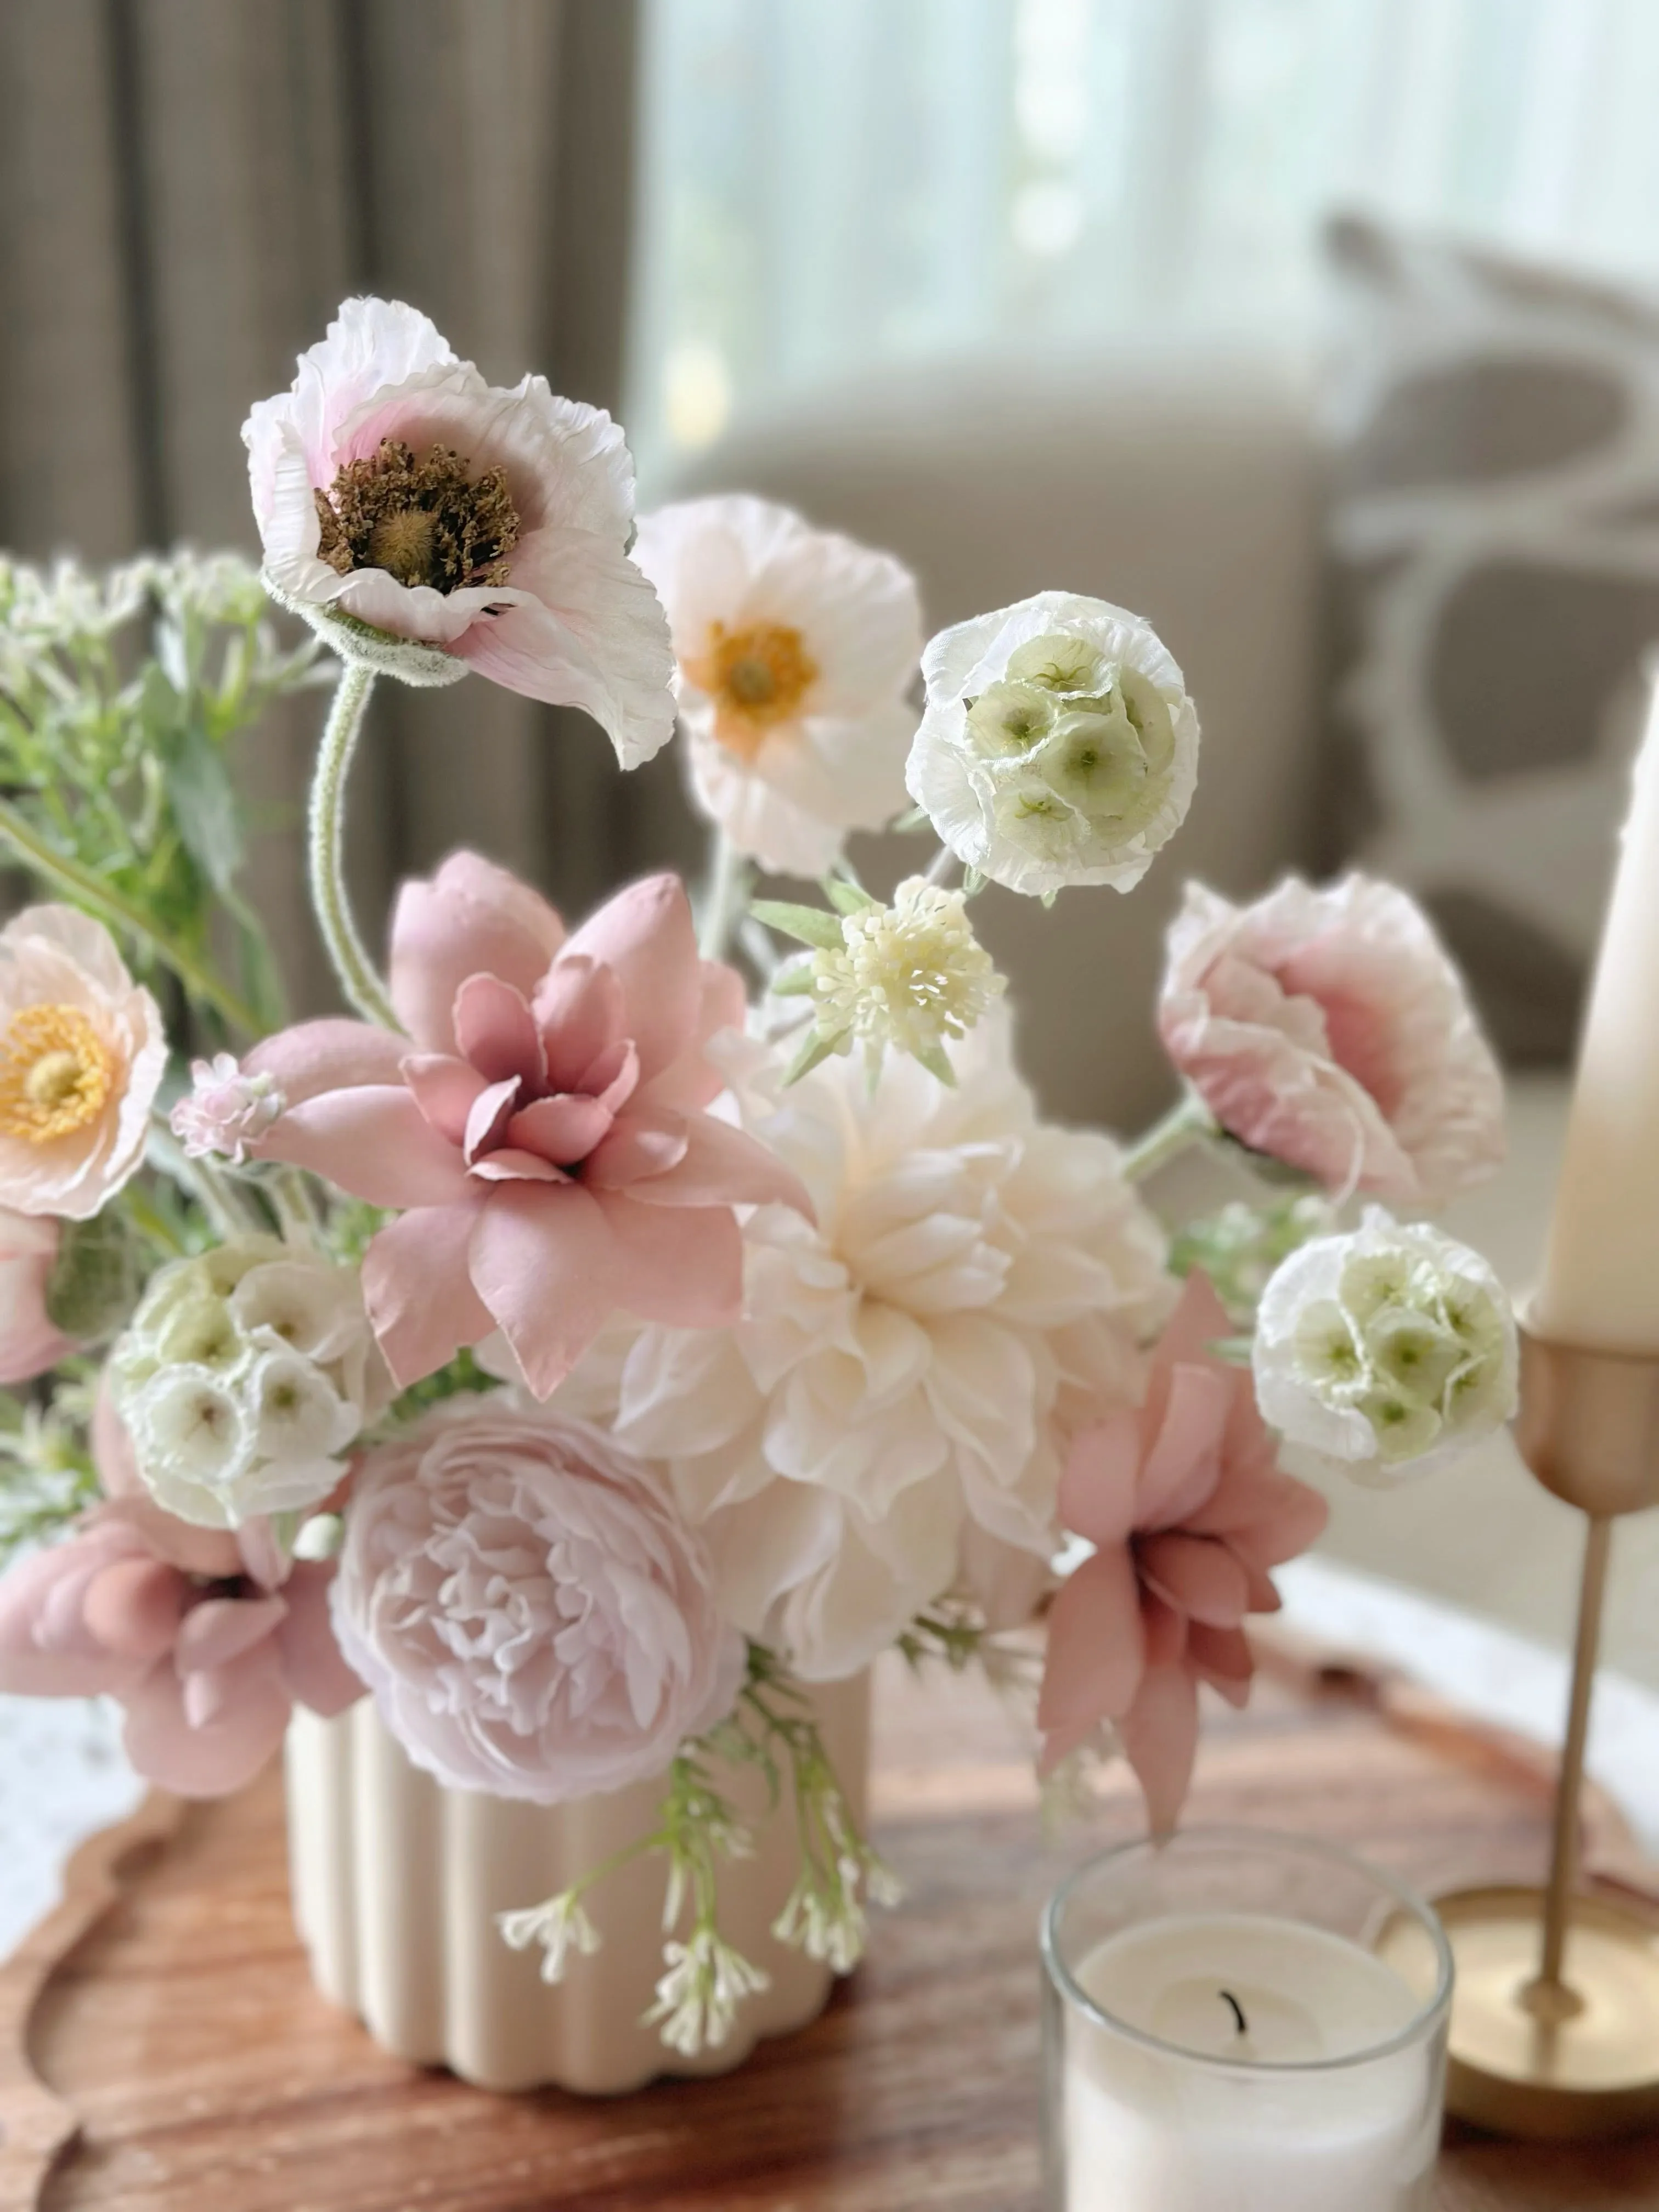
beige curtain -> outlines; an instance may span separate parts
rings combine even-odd
[[[618,403],[629,228],[635,15],[632,0],[5,0],[0,9],[0,543],[31,556],[70,548],[95,561],[180,539],[255,550],[239,429],[250,400],[283,386],[343,295],[370,289],[411,300],[497,382],[540,368],[560,390],[614,409]],[[682,824],[671,769],[622,780],[596,727],[473,680],[429,696],[383,690],[374,707],[352,821],[354,873],[368,934],[398,873],[469,842],[547,885],[577,910],[616,877],[673,853]],[[252,889],[274,927],[296,1002],[324,1005],[332,993],[303,902],[296,831],[301,796],[325,701],[319,693],[296,702],[263,730],[246,766],[250,790],[271,830],[257,848]]]

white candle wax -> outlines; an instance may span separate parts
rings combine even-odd
[[[1362,2056],[1397,2038],[1419,2014],[1420,2000],[1391,1967],[1347,1940],[1301,1923],[1246,1914],[1174,1917],[1144,1923],[1107,1939],[1075,1969],[1076,1981],[1109,2017],[1174,2048],[1159,2051],[1074,2014],[1067,2020],[1065,2093],[1066,2212],[1413,2212],[1426,2205],[1439,2122],[1430,2051],[1418,2042],[1372,2059]]]
[[[1655,690],[1589,1006],[1543,1276],[1532,1316],[1540,1333],[1593,1349],[1659,1353],[1659,690]]]

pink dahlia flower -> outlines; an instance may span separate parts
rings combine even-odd
[[[26,1213],[82,1219],[96,1213],[143,1164],[150,1109],[165,1069],[167,1049],[161,1013],[149,993],[134,984],[108,932],[100,923],[65,905],[27,908],[0,930],[0,1204]]]
[[[1044,1772],[1111,1725],[1143,1787],[1154,1833],[1172,1831],[1189,1786],[1198,1737],[1198,1685],[1205,1680],[1239,1706],[1248,1700],[1254,1662],[1242,1627],[1247,1613],[1276,1610],[1279,1601],[1267,1571],[1304,1550],[1323,1528],[1328,1508],[1317,1492],[1278,1471],[1273,1441],[1256,1409],[1249,1372],[1220,1362],[1208,1347],[1232,1328],[1208,1280],[1193,1274],[1152,1357],[1146,1395],[1139,1410],[1118,1413],[1076,1438],[1059,1491],[1061,1524],[1097,1547],[1061,1586],[1050,1613],[1047,1662],[1038,1709]]]
[[[54,1326],[46,1311],[46,1291],[58,1253],[60,1231],[57,1221],[0,1210],[0,1386],[33,1379],[77,1348],[76,1342]]]
[[[1504,1091],[1500,1071],[1472,1012],[1461,980],[1418,905],[1399,889],[1356,874],[1320,890],[1292,877],[1243,909],[1195,884],[1172,928],[1158,1021],[1167,1051],[1224,1128],[1248,1146],[1315,1176],[1334,1192],[1362,1190],[1403,1206],[1432,1207],[1496,1170],[1504,1156]]]
[[[624,767],[650,757],[673,733],[667,621],[651,586],[625,552],[632,526],[633,467],[620,428],[604,411],[554,395],[544,378],[528,375],[512,390],[489,386],[473,365],[459,361],[428,318],[398,301],[348,299],[324,340],[301,357],[290,392],[256,404],[244,426],[252,501],[270,586],[315,625],[347,616],[391,638],[420,644],[530,697],[582,707],[605,727]],[[322,632],[350,651],[349,626]]]
[[[704,1111],[724,1085],[702,1049],[714,1032],[743,1021],[743,987],[729,968],[700,960],[684,886],[667,874],[629,885],[567,939],[558,915],[535,891],[465,852],[401,891],[392,924],[390,994],[407,1036],[346,1021],[317,1021],[277,1035],[247,1056],[245,1073],[271,1075],[288,1103],[257,1152],[310,1168],[368,1202],[402,1212],[371,1243],[362,1271],[368,1310],[395,1378],[406,1386],[500,1327],[535,1394],[548,1395],[613,1314],[696,1328],[735,1322],[742,1297],[742,1243],[733,1206],[778,1201],[811,1211],[802,1184],[764,1146]]]
[[[162,1787],[190,1797],[222,1795],[243,1786],[277,1749],[296,1700],[326,1716],[345,1710],[364,1687],[340,1656],[329,1621],[326,1593],[333,1566],[299,1563],[277,1586],[281,1566],[261,1525],[244,1532],[244,1540],[180,1522],[144,1498],[124,1494],[95,1509],[65,1540],[27,1557],[0,1581],[0,1691],[36,1697],[114,1696],[125,1709],[125,1747],[136,1769]]]
[[[744,1643],[717,1611],[707,1554],[638,1466],[596,1431],[489,1400],[454,1400],[367,1457],[357,1479],[331,1606],[342,1650],[373,1689],[383,1718],[415,1763],[449,1785],[548,1803],[618,1789],[665,1771],[684,1740],[712,1726],[729,1711],[743,1678]]]

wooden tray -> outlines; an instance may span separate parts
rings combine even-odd
[[[313,1992],[289,1922],[279,1778],[273,1772],[237,1801],[184,1810],[159,1800],[79,1854],[64,1904],[0,1975],[0,2206],[11,2212],[1039,2212],[1037,1912],[1066,1866],[1136,1825],[1130,1790],[1115,1779],[1097,1818],[1054,1847],[1042,1841],[1026,1748],[1014,1719],[978,1684],[933,1678],[921,1689],[895,1668],[878,1694],[875,1823],[908,1896],[878,1927],[870,1961],[813,2029],[762,2048],[740,2073],[711,2083],[665,2085],[610,2105],[545,2094],[501,2100],[389,2059]],[[1466,1880],[1535,1877],[1547,1849],[1547,1784],[1533,1755],[1468,1731],[1421,1698],[1279,1647],[1248,1716],[1212,1716],[1192,1815],[1306,1829],[1354,1846],[1430,1888]],[[1455,2131],[1443,2159],[1437,2212],[1659,2212],[1659,2140],[1573,2150],[1510,2145]],[[1603,1807],[1593,1811],[1589,1856],[1603,1875],[1639,1884],[1648,1875]]]

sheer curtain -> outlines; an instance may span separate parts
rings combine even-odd
[[[1298,337],[1313,320],[1317,217],[1331,205],[1352,204],[1613,273],[1659,279],[1659,10],[1653,0],[645,0],[642,210],[630,417],[648,474],[714,441],[738,413],[889,358],[996,347],[1016,354],[1127,334],[1145,326]]]

